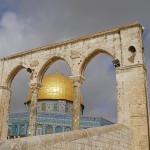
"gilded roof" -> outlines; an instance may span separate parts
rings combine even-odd
[[[74,89],[72,80],[65,76],[65,75],[57,73],[53,74],[50,74],[44,77],[42,81],[42,88],[39,90],[38,95],[38,100],[46,100],[44,99],[48,100],[61,99],[71,101],[75,100],[74,99]],[[30,102],[31,99],[31,92],[30,91],[28,98]]]

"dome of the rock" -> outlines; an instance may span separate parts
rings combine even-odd
[[[24,103],[26,108],[25,112],[14,113],[10,114],[9,125],[8,134],[10,139],[11,138],[18,136],[20,137],[27,136],[29,123],[30,113],[35,113],[34,114],[36,118],[35,127],[35,135],[49,134],[61,132],[67,132],[72,130],[72,118],[74,115],[72,109],[73,111],[74,91],[74,85],[71,79],[68,77],[62,74],[60,74],[56,72],[57,73],[46,75],[48,76],[44,76],[42,82],[42,86],[38,93],[37,104],[37,108],[36,109],[32,109],[33,105],[31,105],[31,103],[32,91],[29,92],[28,100]],[[83,114],[84,106],[82,101],[82,97],[81,95],[80,108],[81,121],[80,125],[81,129],[84,129],[92,127],[101,126],[107,124],[111,124],[113,123],[101,117],[97,117],[83,116]]]
[[[74,99],[74,89],[72,80],[70,79],[66,76],[62,74],[56,73],[54,74],[50,74],[44,77],[42,81],[42,86],[38,93],[38,100],[62,100],[73,101]],[[29,94],[28,100],[31,101],[31,91]]]
[[[67,77],[62,74],[57,74],[57,73],[55,74],[50,74],[44,77],[42,81],[42,86],[38,93],[38,99],[42,100],[43,98],[43,100],[50,99],[63,99],[71,101],[73,101],[73,95],[74,91],[73,86],[73,82]],[[29,100],[31,100],[31,92],[29,95]]]

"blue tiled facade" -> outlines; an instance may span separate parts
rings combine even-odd
[[[48,134],[62,132],[66,132],[72,130],[72,118],[71,114],[72,102],[64,101],[66,100],[58,100],[48,101],[44,100],[42,101],[38,101],[38,105],[37,109],[38,111],[37,115],[36,128],[35,135]],[[10,114],[9,125],[9,134],[12,135],[16,135],[25,136],[27,135],[28,125],[29,116],[29,112],[27,111],[28,112],[14,113]],[[81,129],[87,129],[85,128],[96,127],[98,126],[109,125],[113,123],[101,117],[94,117],[81,115],[81,119],[80,125]],[[81,106],[81,113],[82,115],[83,110],[83,106]],[[28,104],[28,109],[30,106],[30,104]]]

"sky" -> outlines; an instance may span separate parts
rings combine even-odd
[[[150,4],[150,0],[128,0],[124,1],[118,0],[41,0],[0,0],[0,58],[16,53],[41,46],[74,38],[98,32],[133,22],[137,21],[145,28],[143,35],[145,55],[145,61],[147,69],[148,87],[148,91],[150,94],[150,24],[150,20],[149,16],[150,12],[149,8]],[[112,121],[116,121],[116,104],[115,73],[115,69],[112,64],[112,59],[106,55],[97,55],[88,65],[84,73],[85,80],[82,86],[82,94],[84,99],[85,111],[85,115],[91,115],[104,117]],[[11,112],[15,112],[24,111],[24,107],[23,102],[27,99],[29,78],[27,72],[24,70],[17,74],[12,84]],[[67,65],[62,60],[59,64],[60,72],[69,75],[69,70]],[[47,74],[55,71],[55,63],[47,72]]]

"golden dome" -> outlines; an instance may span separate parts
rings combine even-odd
[[[74,89],[72,80],[65,76],[66,75],[56,73],[54,74],[50,74],[44,77],[42,81],[42,86],[38,93],[38,100],[52,100],[57,99],[72,101],[74,100]],[[28,98],[30,102],[31,100],[31,92],[30,91]]]

